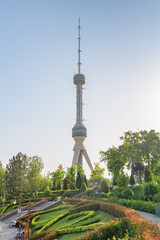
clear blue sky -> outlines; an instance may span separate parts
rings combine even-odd
[[[84,123],[88,130],[88,137],[84,143],[92,162],[99,162],[99,150],[106,150],[113,145],[117,146],[120,142],[119,137],[126,131],[148,130],[153,129],[160,132],[160,0],[67,0],[29,0],[25,1],[17,0],[5,0],[0,2],[0,29],[1,33],[0,42],[0,145],[0,159],[4,167],[11,157],[19,152],[25,153],[29,156],[39,155],[43,159],[45,166],[45,171],[53,171],[57,169],[58,165],[62,164],[64,168],[70,167],[72,162],[74,141],[71,136],[73,126],[75,122],[75,87],[73,83],[73,77],[77,70],[77,31],[78,17],[81,18],[82,73],[86,75],[86,83],[84,91]]]

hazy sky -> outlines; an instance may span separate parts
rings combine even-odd
[[[0,0],[0,127],[0,159],[4,167],[11,157],[21,151],[29,156],[39,155],[43,159],[45,166],[45,171],[53,171],[57,169],[58,165],[62,164],[65,170],[70,167],[72,162],[74,141],[72,137],[72,128],[75,123],[76,111],[75,99],[76,91],[73,81],[74,73],[77,73],[77,33],[78,17],[81,18],[82,73],[86,76],[86,83],[84,91],[84,123],[88,131],[88,135],[85,144],[92,163],[99,161],[99,150],[106,150],[111,146],[120,144],[119,138],[126,131],[148,130],[153,129],[160,132],[160,0],[44,0]]]

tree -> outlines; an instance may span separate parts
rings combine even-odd
[[[108,193],[109,191],[109,187],[108,183],[106,179],[103,179],[101,183],[101,192]]]
[[[59,165],[58,169],[54,172],[52,173],[53,187],[55,190],[59,189],[59,191],[62,187],[62,183],[65,175],[65,171],[63,170],[62,165]]]
[[[123,155],[123,146],[120,146],[117,148],[113,146],[114,147],[110,148],[105,152],[101,151],[100,153],[101,157],[101,161],[107,163],[107,167],[108,169],[112,174],[114,179],[116,180],[116,179],[120,173],[120,171],[124,169],[125,163],[126,163],[125,158]]]
[[[78,163],[77,165],[77,169],[76,184],[76,188],[79,189],[81,188],[81,186],[85,179],[85,174],[83,169],[81,165]]]
[[[121,171],[121,172],[116,180],[117,184],[118,187],[123,188],[127,187],[129,182],[129,177],[125,175],[123,171]]]
[[[43,191],[47,189],[51,189],[52,185],[52,174],[49,172],[47,172],[46,176],[44,173],[43,177],[41,174],[40,177],[40,191]]]
[[[41,158],[37,156],[34,156],[29,158],[29,166],[27,180],[28,180],[27,183],[28,189],[30,192],[34,192],[39,191],[39,190],[41,187],[41,171],[42,171],[44,166],[43,162]]]
[[[144,176],[144,180],[145,182],[149,182],[152,181],[151,171],[149,167],[147,166],[145,167]]]
[[[131,174],[130,179],[130,185],[135,185],[135,180],[133,174]]]
[[[94,162],[95,166],[91,173],[90,180],[92,183],[92,185],[99,185],[100,187],[100,184],[103,178],[105,169],[100,167],[100,163],[95,163]]]
[[[28,170],[28,161],[29,163],[28,157],[20,152],[21,153],[19,153],[11,159],[10,159],[8,164],[6,165],[5,178],[6,189],[8,193],[14,193],[14,195],[22,195],[20,194],[24,191],[26,191],[27,178]]]
[[[148,182],[150,183],[145,183],[144,188],[144,194],[147,200],[152,200],[153,202],[154,198],[154,194],[158,193],[159,189],[159,184],[158,186],[157,182],[153,181]]]
[[[142,176],[144,172],[144,165],[142,163],[138,162],[139,163],[133,163],[132,166],[132,175],[137,176],[137,180],[138,178],[140,185],[142,182]]]
[[[131,174],[136,176],[142,183],[142,177],[144,173],[144,166],[148,166],[150,168],[153,178],[160,182],[160,134],[154,130],[150,130],[149,132],[145,130],[145,131],[132,132],[132,131],[125,132],[123,136],[119,139],[123,142],[118,148],[114,147],[110,148],[105,152],[100,152],[101,156],[101,161],[107,162],[107,167],[114,177],[115,181],[119,174],[126,166],[128,170],[131,170]]]
[[[123,190],[122,193],[122,197],[126,199],[130,199],[134,196],[134,192],[129,188],[127,188]]]
[[[4,195],[5,190],[5,186],[4,179],[5,171],[0,161],[0,192],[1,198],[3,194]]]
[[[71,167],[67,169],[67,171],[65,179],[67,186],[68,184],[67,189],[69,188],[70,189],[75,189],[76,187],[76,171],[77,171],[76,167],[72,166]]]

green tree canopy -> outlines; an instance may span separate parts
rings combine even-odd
[[[59,191],[62,187],[62,183],[65,175],[65,171],[63,170],[62,165],[59,165],[58,169],[54,172],[52,173],[53,187],[55,190],[59,189]]]
[[[100,163],[94,163],[95,165],[94,169],[92,171],[90,176],[90,180],[93,186],[94,185],[99,185],[100,187],[100,184],[104,176],[105,169],[100,166]]]
[[[30,157],[29,160],[28,173],[27,180],[27,184],[29,192],[35,192],[40,190],[41,186],[41,173],[43,169],[44,165],[42,160],[41,158],[37,156],[32,156],[34,157]]]
[[[28,164],[29,162],[28,157],[20,152],[15,156],[11,157],[13,158],[9,160],[9,162],[6,166],[5,176],[6,190],[7,192],[12,193],[12,191],[15,195],[19,195],[24,191],[25,193],[26,189],[27,181],[28,168]]]

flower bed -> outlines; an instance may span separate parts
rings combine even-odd
[[[120,227],[121,225],[120,229],[117,228],[117,224],[116,222],[117,220],[112,222],[112,224],[108,223],[101,227],[84,235],[85,236],[81,236],[76,240],[81,240],[83,239],[88,240],[88,239],[92,240],[96,240],[105,239],[112,237],[112,239],[114,235],[119,238],[121,233],[119,229],[123,230],[123,234],[128,231],[128,232],[130,239],[134,239],[135,240],[139,239],[144,240],[160,240],[160,230],[157,225],[151,222],[146,220],[139,215],[135,210],[124,207],[114,203],[109,203],[96,200],[83,200],[83,203],[87,205],[87,203],[91,203],[99,205],[99,209],[105,212],[107,212],[115,216],[119,217],[118,222],[121,222]],[[110,236],[108,236],[109,228],[110,230],[112,229]],[[65,201],[72,202],[70,198]],[[115,234],[118,229],[119,236]],[[127,231],[125,230],[128,229]]]
[[[83,235],[78,237],[77,240],[98,240],[117,239],[130,240],[128,239],[137,240],[160,240],[160,230],[157,225],[151,222],[146,220],[139,215],[135,210],[118,205],[119,204],[105,202],[97,200],[73,199],[65,199],[66,203],[74,205],[72,208],[68,208],[69,212],[64,215],[70,214],[68,219],[73,219],[78,217],[81,215],[87,218],[88,214],[94,215],[93,211],[87,214],[87,211],[100,210],[108,213],[118,218],[115,219],[115,220],[104,223],[99,222],[97,223],[90,224],[83,226],[77,226],[73,227],[76,222],[79,223],[81,222],[76,220],[72,224],[68,224],[54,231],[43,232],[48,229],[54,222],[61,218],[63,214],[53,218],[47,223],[45,222],[43,227],[40,229],[39,234],[34,235],[29,239],[33,240],[38,239],[45,240],[58,238],[59,235],[81,232],[89,230],[92,230]],[[31,216],[33,219],[31,224],[36,225],[40,211]],[[53,209],[63,209],[59,207]],[[85,213],[81,212],[85,210]],[[26,219],[21,219],[22,221]]]

